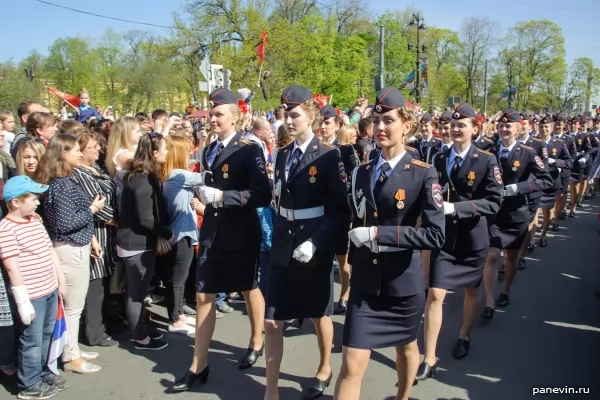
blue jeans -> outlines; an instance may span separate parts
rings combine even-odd
[[[57,316],[58,306],[58,289],[52,293],[36,299],[30,299],[35,311],[35,317],[30,325],[19,324],[18,363],[18,385],[20,390],[26,389],[38,384],[42,379],[51,374],[47,366],[49,355],[49,351]]]
[[[270,251],[261,251],[259,258],[259,287],[264,297],[268,296],[267,295],[267,291],[269,275]]]
[[[218,293],[216,296],[216,304],[218,308],[220,308],[227,304],[226,303],[227,294],[225,293]]]

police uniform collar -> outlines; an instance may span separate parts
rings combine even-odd
[[[306,154],[308,148],[313,140],[315,136],[313,132],[312,136],[301,145],[297,145],[299,144],[294,139],[292,150],[292,155],[296,148],[300,148],[300,151],[301,149],[303,155]]]
[[[505,148],[510,152],[512,152],[514,148],[517,144],[517,141],[514,142],[514,143],[507,147],[504,147],[503,143],[501,142],[500,141],[499,151],[501,155],[502,153]]]
[[[435,138],[435,136],[431,135],[429,139],[427,139],[424,137],[421,138],[421,144],[423,144],[423,142],[427,141],[428,143],[433,141]]]
[[[235,136],[236,138],[237,132],[235,132],[222,141],[218,138],[217,138],[215,146],[217,146],[217,147],[222,143],[224,148],[228,146],[228,145]]]
[[[391,159],[387,161],[388,164],[393,171],[395,167],[401,161],[404,156],[408,154],[406,150],[405,151]],[[383,158],[382,156],[382,152],[380,152],[376,165],[374,170],[377,170],[381,168],[382,164],[386,162]]]
[[[450,147],[449,164],[452,164],[456,156],[460,156],[463,161],[466,160],[468,154],[470,150],[472,145],[468,145],[470,146],[465,150],[458,154],[453,146]]]
[[[529,139],[530,139],[531,135],[527,134],[526,139],[518,139],[518,141],[525,144]]]

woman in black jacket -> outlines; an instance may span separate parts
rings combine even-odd
[[[140,140],[134,158],[128,162],[125,169],[128,171],[124,178],[124,186],[118,203],[120,219],[117,234],[117,253],[123,260],[126,266],[128,290],[127,297],[127,314],[131,338],[135,343],[136,350],[160,350],[169,346],[166,342],[158,340],[163,335],[146,332],[144,325],[145,316],[144,299],[147,294],[156,263],[157,245],[162,246],[173,237],[173,233],[167,226],[169,219],[165,202],[157,176],[158,167],[165,162],[167,151],[165,142],[160,134],[153,133],[143,136]]]

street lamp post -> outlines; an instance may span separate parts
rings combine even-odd
[[[513,64],[512,61],[508,61],[507,64],[507,65],[509,69],[509,77],[508,75],[509,83],[508,103],[508,107],[511,108],[512,108],[512,68]]]
[[[416,14],[412,14],[412,19],[408,26],[417,28],[416,49],[415,75],[415,100],[417,104],[420,102],[420,76],[421,72],[420,70],[421,58],[420,35],[420,31],[425,30],[424,19],[420,15]],[[413,47],[409,45],[409,51]],[[422,50],[425,51],[425,45]]]

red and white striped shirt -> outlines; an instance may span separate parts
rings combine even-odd
[[[0,259],[5,260],[12,257],[18,257],[20,273],[31,299],[39,298],[52,293],[59,286],[55,271],[51,252],[52,244],[42,223],[32,217],[26,222],[15,222],[6,216],[0,223]]]

